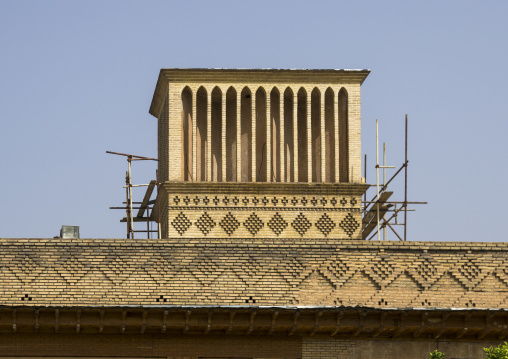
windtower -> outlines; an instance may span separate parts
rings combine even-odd
[[[158,118],[158,176],[159,186],[157,204],[153,214],[160,223],[163,238],[274,238],[361,239],[361,197],[368,187],[361,175],[361,134],[360,87],[370,70],[190,69],[161,69],[149,113]]]

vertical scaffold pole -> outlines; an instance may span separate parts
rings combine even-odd
[[[126,175],[125,179],[126,187],[125,185],[126,191],[126,214],[127,234],[127,239],[130,239],[130,211],[129,202],[130,204],[129,195],[129,173],[130,172],[126,171]]]
[[[405,118],[405,185],[404,204],[405,208],[404,213],[404,241],[408,240],[407,239],[407,186],[407,180],[408,158],[408,116],[406,113]]]
[[[386,144],[384,141],[383,146],[383,189],[386,183],[386,173],[385,175],[386,169]],[[386,240],[386,226],[387,225],[383,226],[383,240]]]
[[[369,183],[367,181],[367,154],[365,154],[364,157],[364,169],[365,183]],[[364,210],[367,206],[366,202],[367,198],[367,191],[365,191],[364,196]]]
[[[380,240],[380,228],[379,221],[380,223],[379,202],[379,159],[378,132],[378,119],[376,119],[376,167],[377,185],[376,183],[377,191],[376,199],[377,219],[377,239]]]
[[[133,217],[133,213],[132,192],[131,168],[131,166],[132,156],[128,156],[128,176],[129,184],[128,182],[129,200],[129,204],[128,202],[130,213],[130,224],[129,228],[131,233],[131,238],[134,239]]]

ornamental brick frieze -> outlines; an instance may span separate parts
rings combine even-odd
[[[74,306],[99,305],[156,305],[160,304],[183,305],[286,305],[363,306],[385,308],[456,308],[498,308],[508,305],[508,285],[507,278],[508,246],[502,243],[384,242],[320,239],[211,239],[207,242],[177,238],[161,240],[114,240],[74,239],[66,241],[54,239],[0,239],[0,280],[2,284],[0,305],[70,305]],[[251,230],[261,232],[269,227],[268,221],[261,225],[252,217]],[[204,219],[202,226],[213,230],[221,224],[210,216],[215,223]],[[235,226],[244,226],[244,222],[239,221]]]
[[[163,194],[168,223],[163,223],[165,237],[198,238],[272,238],[312,238],[357,239],[361,238],[361,195],[367,187],[362,185],[314,184],[269,184],[255,183],[245,184],[195,183],[191,184],[177,183],[164,183]]]

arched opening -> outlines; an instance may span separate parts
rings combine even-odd
[[[339,92],[338,99],[338,110],[339,118],[338,122],[339,140],[339,182],[349,182],[349,164],[348,121],[348,95],[346,89],[342,88]]]
[[[256,182],[267,182],[267,120],[266,116],[267,114],[266,93],[263,88],[260,87],[256,92],[256,163]]]
[[[233,182],[237,180],[237,91],[231,86],[226,93],[226,181]]]
[[[325,114],[324,113],[325,121],[325,182],[335,182],[335,137],[334,104],[334,94],[332,89],[328,88],[325,93],[325,102],[324,106]]]
[[[196,97],[196,122],[197,132],[196,137],[197,147],[196,151],[197,159],[197,181],[206,181],[206,169],[207,147],[207,92],[204,87],[200,87],[197,92]]]
[[[292,90],[288,87],[284,93],[284,180],[287,182],[294,182],[294,125],[293,120],[294,112],[293,114],[294,104],[294,95]]]
[[[280,171],[281,167],[280,154],[280,138],[281,134],[280,127],[280,92],[275,86],[270,93],[270,104],[271,138],[271,162],[270,175],[271,181],[276,182],[280,182]]]
[[[308,182],[308,164],[307,141],[307,94],[305,89],[301,88],[297,95],[297,125],[298,147],[298,182]]]
[[[311,146],[312,160],[312,182],[321,182],[321,94],[318,88],[314,88],[311,94],[311,136],[312,142]]]
[[[211,138],[212,136],[211,147],[212,171],[211,175],[212,181],[217,182],[222,181],[222,115],[222,91],[217,87],[215,87],[212,92],[211,101]]]
[[[193,180],[192,175],[192,105],[192,93],[189,87],[185,87],[181,94],[182,108],[182,178],[183,181],[188,181]]]
[[[247,86],[241,91],[241,178],[242,182],[248,182],[252,181],[252,99],[251,92]]]

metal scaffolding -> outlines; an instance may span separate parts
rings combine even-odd
[[[150,200],[150,199],[155,188],[157,188],[157,194],[158,192],[159,182],[156,180],[152,180],[147,184],[132,184],[132,176],[131,161],[143,161],[147,160],[154,161],[158,161],[158,159],[147,157],[109,151],[106,151],[106,153],[123,156],[127,157],[128,167],[125,178],[125,185],[122,187],[126,189],[126,201],[124,202],[125,206],[115,207],[110,207],[110,209],[121,209],[126,210],[126,216],[119,221],[127,223],[127,238],[134,238],[134,233],[147,233],[147,238],[150,239],[150,233],[157,233],[157,238],[160,238],[160,223],[158,226],[158,230],[150,230],[150,222],[154,221],[153,213],[156,200]],[[135,187],[147,187],[143,200],[140,202],[134,202],[133,199],[132,189]],[[134,230],[134,223],[141,222],[146,223],[146,229],[138,230]],[[134,209],[138,210],[136,216],[134,216]],[[134,207],[134,203],[139,206]],[[161,223],[160,220],[155,222]],[[160,213],[158,217],[160,218]]]
[[[363,208],[362,231],[362,239],[370,240],[377,235],[377,239],[381,240],[381,229],[383,232],[383,240],[386,240],[386,228],[388,227],[396,236],[401,241],[407,241],[407,212],[415,210],[407,208],[409,204],[427,204],[427,202],[420,202],[408,201],[407,195],[408,183],[407,177],[408,165],[408,117],[406,114],[405,119],[405,161],[388,181],[386,181],[386,169],[395,169],[395,166],[390,166],[386,165],[386,143],[383,143],[383,165],[379,164],[379,134],[378,119],[376,121],[376,195],[369,201],[367,201],[367,194],[364,195]],[[393,191],[387,190],[389,184],[404,170],[404,201],[389,201],[389,198],[393,195]],[[401,237],[393,226],[403,226],[403,236]],[[364,172],[365,178],[367,181],[367,155],[365,155],[364,166]],[[403,212],[404,218],[403,223],[399,223],[399,212]],[[383,169],[383,179],[382,186],[380,183],[380,169]],[[389,219],[385,218],[387,213],[391,213]]]

